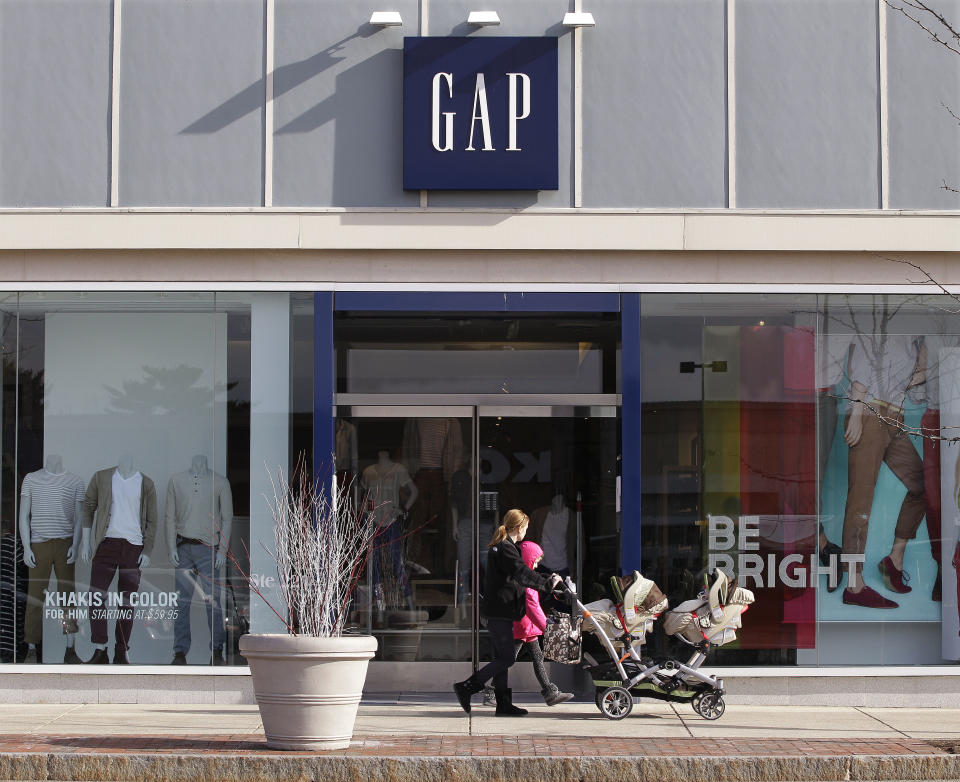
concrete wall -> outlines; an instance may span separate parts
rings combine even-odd
[[[1,0],[0,5],[0,205],[18,207],[79,206],[105,206],[109,204],[109,187],[111,8],[110,0]]]
[[[253,206],[262,204],[264,17],[264,0],[191,0],[187,3],[164,0],[123,0],[120,76],[120,124],[119,197],[121,206]]]
[[[596,0],[590,7],[598,26],[582,31],[582,117],[574,117],[575,35],[559,24],[572,0],[514,0],[500,9],[501,26],[477,29],[465,24],[471,0],[399,0],[390,7],[403,14],[403,28],[373,28],[367,23],[375,0],[275,0],[273,122],[266,128],[266,0],[0,0],[0,207],[108,206],[111,176],[119,181],[119,206],[220,207],[260,206],[272,185],[274,205],[294,207],[408,207],[420,205],[420,194],[401,190],[401,48],[404,35],[559,36],[559,190],[535,192],[435,192],[428,195],[429,207],[567,208],[574,205],[576,162],[581,156],[583,206],[599,208],[723,208],[735,193],[735,206],[780,209],[872,209],[881,206],[881,103],[889,110],[889,201],[891,208],[960,209],[960,195],[942,188],[960,183],[960,128],[941,103],[960,114],[960,56],[933,42],[904,16],[886,7],[889,89],[880,91],[881,22],[875,0],[687,0]],[[121,3],[120,59],[112,73],[114,4]],[[119,138],[111,138],[111,91],[118,86]],[[960,14],[960,0],[942,0],[948,19]],[[728,25],[732,20],[734,69],[728,73]],[[582,151],[573,147],[573,127],[582,126]],[[119,151],[118,171],[109,168],[113,151]]]

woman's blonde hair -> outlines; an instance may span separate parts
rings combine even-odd
[[[511,509],[505,515],[502,522],[497,528],[488,548],[492,548],[506,539],[508,535],[514,534],[524,527],[529,524],[529,517],[522,510],[516,509]]]

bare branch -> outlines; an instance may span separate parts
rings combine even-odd
[[[960,35],[941,13],[933,9],[921,0],[885,0],[885,4],[891,9],[900,13],[927,33],[931,40],[943,46],[954,53],[960,55]],[[941,37],[940,33],[931,28],[935,23],[940,25],[945,33],[945,37]],[[905,9],[910,8],[919,13],[913,15]]]

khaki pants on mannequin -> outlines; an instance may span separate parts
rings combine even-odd
[[[24,623],[24,642],[35,644],[42,643],[44,591],[49,585],[51,569],[56,577],[56,590],[61,593],[70,593],[74,591],[75,565],[67,563],[67,553],[72,542],[72,538],[58,538],[30,544],[36,560],[36,567],[29,570],[28,599]],[[63,621],[64,633],[77,633],[78,627],[76,619],[67,619]]]
[[[896,538],[911,539],[915,537],[925,513],[924,478],[922,459],[907,434],[902,431],[903,417],[894,411],[888,411],[881,407],[880,412],[891,420],[889,424],[870,410],[864,415],[862,437],[849,451],[848,491],[843,528],[843,552],[847,554],[864,554],[872,503],[881,464],[885,463],[908,490],[901,506],[894,534]]]

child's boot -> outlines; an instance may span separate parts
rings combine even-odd
[[[574,695],[570,693],[561,692],[557,686],[551,683],[547,688],[541,691],[543,697],[546,705],[551,706],[566,702],[573,699]]]
[[[512,702],[512,690],[509,688],[495,688],[496,705],[495,716],[523,716],[527,714],[527,710],[514,706]]]

